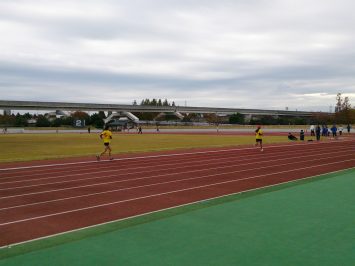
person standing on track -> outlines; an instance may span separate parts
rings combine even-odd
[[[108,150],[109,159],[112,160],[113,160],[113,158],[111,154],[112,150],[111,151],[110,143],[112,139],[112,133],[107,125],[106,127],[105,125],[105,130],[100,133],[100,137],[103,141],[105,149],[104,150],[101,154],[96,156],[97,160],[100,161],[102,155],[103,156]]]
[[[332,128],[331,129],[333,138],[336,139],[337,139],[337,130],[338,130],[335,124],[334,124]]]
[[[304,131],[305,130],[301,130],[300,133],[300,140],[303,141],[304,141],[305,136]]]
[[[312,124],[310,127],[311,136],[315,136],[315,126]]]
[[[258,147],[256,146],[260,145],[260,151],[263,151],[262,143],[262,139],[263,133],[261,129],[261,128],[260,124],[255,131],[256,137],[256,141],[255,146]]]

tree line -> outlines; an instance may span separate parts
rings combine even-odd
[[[0,115],[0,125],[5,126],[26,127],[32,125],[38,127],[52,127],[69,126],[73,126],[76,120],[85,120],[85,124],[88,126],[93,126],[101,129],[104,125],[104,121],[103,121],[106,117],[104,112],[100,111],[100,112],[89,115],[87,112],[77,111],[68,116],[64,116],[56,118],[49,118],[47,114],[34,114],[26,113],[22,115],[18,113],[10,115]],[[32,118],[36,122],[33,124],[29,123]]]
[[[343,98],[341,93],[337,93],[336,100],[335,113],[317,113],[312,117],[307,118],[301,117],[290,117],[282,116],[278,117],[272,116],[262,116],[246,121],[245,116],[239,113],[233,114],[226,118],[222,118],[214,114],[205,114],[203,117],[199,114],[192,113],[184,115],[183,122],[206,122],[216,124],[226,123],[233,124],[253,124],[286,125],[291,124],[295,125],[310,124],[355,124],[355,109],[351,107],[350,100],[348,97]],[[42,115],[26,113],[22,115],[18,113],[10,115],[0,115],[0,125],[5,126],[25,127],[31,125],[39,127],[50,127],[73,126],[76,120],[85,120],[85,125],[100,128],[104,126],[105,113],[102,111],[90,115],[86,112],[78,111],[67,116],[63,116],[58,118],[48,118],[47,114]],[[146,106],[176,106],[174,101],[170,102],[166,99],[143,99],[140,104]],[[141,120],[153,121],[157,116],[157,113],[135,112],[133,113]],[[167,114],[159,119],[162,120],[176,120],[177,118],[172,114]],[[35,124],[28,124],[31,119],[35,120]],[[132,104],[137,105],[136,100]]]
[[[171,104],[167,99],[161,100],[163,99],[156,99],[154,98],[151,100],[147,98],[141,101],[140,105],[145,106],[176,106],[174,101],[173,100]],[[133,102],[133,105],[137,105],[137,101],[135,99]]]

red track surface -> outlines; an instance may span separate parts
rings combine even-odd
[[[105,161],[95,162],[69,163],[63,160],[57,161],[52,165],[30,165],[25,163],[22,169],[18,163],[15,168],[10,169],[8,164],[0,166],[0,247],[25,241],[137,215],[211,198],[312,176],[339,170],[355,167],[355,140],[350,139],[342,141],[315,143],[307,143],[300,145],[271,145],[262,152],[256,148],[233,148],[164,154],[160,155],[156,153],[152,156],[144,156],[133,158],[124,158],[110,162]]]

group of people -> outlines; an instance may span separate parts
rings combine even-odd
[[[332,137],[336,139],[338,136],[338,132],[341,137],[343,130],[344,130],[342,126],[337,127],[335,124],[329,129],[327,125],[322,125],[322,129],[320,125],[315,126],[311,124],[310,128],[311,136],[315,136],[317,141],[319,141],[322,134],[322,136],[330,137],[330,134],[332,134]],[[291,133],[288,134],[288,139],[293,141],[298,140],[296,136],[295,136]],[[304,140],[305,134],[304,130],[300,130],[300,140]],[[347,128],[348,133],[350,133],[351,127],[348,123]]]
[[[112,150],[110,144],[112,137],[112,133],[109,127],[107,125],[104,130],[100,133],[100,137],[103,141],[104,147],[104,151],[100,154],[96,156],[98,162],[104,154],[108,153],[109,159],[113,160],[112,154]],[[255,131],[255,136],[256,140],[255,145],[256,147],[260,147],[260,151],[263,151],[263,133],[260,124]],[[321,131],[323,136],[323,132],[326,132],[327,126],[323,125],[322,130],[319,124],[315,128],[313,124],[310,128],[311,136],[316,136],[317,141],[320,141]],[[336,139],[337,135],[338,130],[341,136],[343,129],[341,125],[338,129],[335,124],[330,128],[330,132],[332,132],[332,136]],[[288,139],[294,141],[299,139],[291,133],[288,134]],[[300,141],[304,141],[305,137],[305,133],[303,129],[300,132]],[[142,130],[140,126],[138,128],[138,133],[142,135]],[[350,133],[351,126],[349,124],[347,127],[348,133]]]

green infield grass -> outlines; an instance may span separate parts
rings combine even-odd
[[[67,134],[6,134],[0,135],[0,162],[24,161],[50,159],[58,158],[84,156],[92,156],[102,151],[103,147],[102,143],[97,134],[88,134],[71,133]],[[154,151],[216,147],[239,145],[253,145],[255,141],[254,136],[220,135],[197,135],[193,134],[189,135],[179,134],[145,134],[141,135],[135,134],[126,134],[116,133],[113,137],[112,144],[113,154]],[[289,141],[285,136],[268,136],[264,138],[264,144]]]

